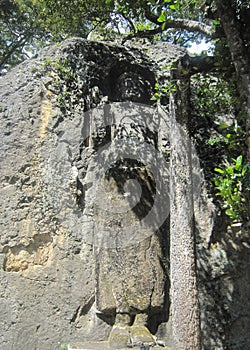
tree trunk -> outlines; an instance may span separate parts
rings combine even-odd
[[[219,18],[220,16],[221,21],[227,40],[228,45],[231,55],[232,60],[235,68],[237,80],[238,89],[241,97],[243,106],[242,108],[246,115],[246,128],[249,138],[250,136],[250,75],[249,60],[246,48],[243,41],[239,30],[235,12],[232,6],[232,0],[215,0]],[[250,150],[250,143],[249,148]]]
[[[193,190],[192,177],[192,152],[191,141],[188,134],[188,117],[187,102],[189,90],[184,81],[180,84],[179,93],[175,99],[178,104],[176,113],[175,109],[176,105],[172,96],[170,99],[170,144],[171,148],[170,165],[170,267],[171,295],[173,334],[180,348],[187,350],[201,350],[200,325],[200,317],[196,279],[196,262],[195,251],[194,228]]]

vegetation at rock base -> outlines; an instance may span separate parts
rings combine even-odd
[[[250,158],[249,144],[250,126],[250,70],[249,60],[250,28],[250,5],[248,0],[131,0],[104,0],[92,1],[74,0],[70,1],[56,0],[0,0],[1,31],[0,38],[0,70],[3,74],[12,66],[35,54],[42,47],[50,43],[59,42],[68,37],[73,36],[100,38],[107,40],[115,38],[123,42],[132,38],[146,38],[168,42],[188,47],[194,42],[198,43],[203,41],[210,45],[210,52],[204,52],[199,56],[193,57],[190,61],[190,69],[193,75],[193,95],[194,119],[198,119],[206,125],[212,122],[215,115],[222,113],[234,116],[232,123],[226,127],[220,126],[220,133],[212,137],[205,139],[210,148],[211,152],[219,148],[224,150],[227,157],[216,164],[218,169],[223,169],[223,173],[216,171],[210,176],[216,178],[215,182],[217,189],[222,187],[228,176],[238,176],[230,173],[228,169],[235,168],[238,158],[242,160],[242,167],[246,169],[241,186],[240,193],[244,193],[244,200],[241,204],[249,202],[249,177],[246,165]],[[242,220],[242,214],[232,214],[230,204],[235,196],[230,199],[225,197],[224,192],[220,189],[218,195],[224,204],[227,213],[233,220]],[[170,86],[164,87],[156,86],[155,99],[159,98],[161,93],[173,93],[175,88],[174,83],[170,82]],[[249,218],[249,211],[245,211],[244,218]],[[232,130],[236,124],[238,131]]]
[[[239,105],[239,99],[234,79],[226,80],[217,73],[203,74],[196,74],[191,80],[192,90],[192,107],[193,111],[192,128],[191,134],[198,135],[195,140],[197,148],[200,149],[201,158],[201,162],[206,164],[206,170],[209,172],[208,177],[215,186],[213,193],[218,202],[232,221],[245,221],[249,220],[249,191],[250,187],[249,176],[249,168],[248,149],[246,145],[247,132],[245,125],[245,113],[241,109]]]
[[[215,171],[220,175],[213,179],[215,184],[218,192],[215,194],[223,198],[224,202],[223,206],[226,210],[226,214],[233,220],[242,220],[247,215],[246,210],[246,199],[243,190],[244,183],[247,170],[247,164],[243,165],[243,159],[241,155],[236,159],[232,159],[231,164],[226,162],[222,168],[215,168]]]

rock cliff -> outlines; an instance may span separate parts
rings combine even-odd
[[[75,38],[42,50],[37,57],[22,63],[0,79],[1,166],[1,197],[0,273],[1,319],[0,346],[2,350],[13,349],[33,350],[58,349],[63,344],[79,341],[107,341],[136,345],[139,341],[155,343],[155,336],[169,344],[177,346],[172,332],[171,279],[169,205],[169,162],[171,131],[170,115],[160,118],[151,99],[156,82],[167,81],[170,73],[166,68],[172,62],[183,64],[188,58],[185,50],[163,43],[121,46],[108,43],[90,42]],[[204,349],[246,349],[249,345],[248,335],[250,313],[249,296],[249,240],[247,228],[228,224],[218,215],[212,200],[208,198],[205,181],[198,163],[193,164],[193,181],[198,178],[194,207],[195,216],[197,280],[201,310],[202,341]],[[168,105],[167,97],[161,104]]]

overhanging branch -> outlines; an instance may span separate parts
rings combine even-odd
[[[197,32],[211,37],[213,34],[212,27],[203,23],[197,21],[184,19],[168,19],[164,22],[159,22],[158,20],[158,16],[152,13],[147,5],[144,9],[145,11],[145,17],[151,22],[163,28],[162,31],[172,28],[177,29],[184,29],[191,32]]]
[[[197,32],[205,35],[211,37],[213,33],[211,27],[203,23],[192,20],[182,19],[178,19],[174,20],[169,20],[163,23],[164,29],[165,30],[172,28],[177,29],[183,29],[187,30],[191,32]]]
[[[129,35],[123,40],[125,41],[135,37],[141,37],[139,38],[148,37],[152,37],[152,36],[163,32],[167,30],[168,29],[184,29],[190,32],[197,32],[203,34],[207,36],[213,37],[213,33],[211,27],[208,26],[202,23],[191,20],[180,19],[176,19],[176,20],[169,21],[162,23],[158,23],[159,26],[156,28],[148,30],[140,30]]]

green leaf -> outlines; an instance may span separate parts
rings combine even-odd
[[[242,164],[243,158],[241,154],[240,156],[238,156],[236,160],[236,164],[241,166]]]
[[[179,4],[177,2],[176,4],[170,5],[170,9],[175,11],[176,10],[179,8]]]
[[[246,165],[242,168],[242,172],[241,173],[243,177],[246,173],[247,171],[247,166]]]
[[[231,175],[235,172],[234,171],[233,167],[230,166],[226,168],[226,172]]]
[[[220,24],[220,19],[214,19],[213,22],[214,27],[215,26]]]
[[[223,170],[219,168],[215,168],[214,171],[219,172],[217,173],[224,174],[225,173],[224,170]]]
[[[243,159],[242,155],[238,156],[236,159],[232,158],[232,159],[235,163],[235,168],[237,171],[241,170],[242,166],[242,163]]]
[[[241,196],[240,198],[239,194],[235,193],[237,194],[232,195],[232,198],[233,202],[238,203],[242,202],[241,201]]]
[[[229,128],[229,125],[225,123],[221,124],[219,126],[220,129],[225,129]]]
[[[164,13],[163,11],[159,17],[158,17],[157,21],[161,23],[166,21],[165,11]]]
[[[231,209],[227,209],[225,212],[227,216],[228,215],[231,219],[236,219],[237,218],[237,214]]]

